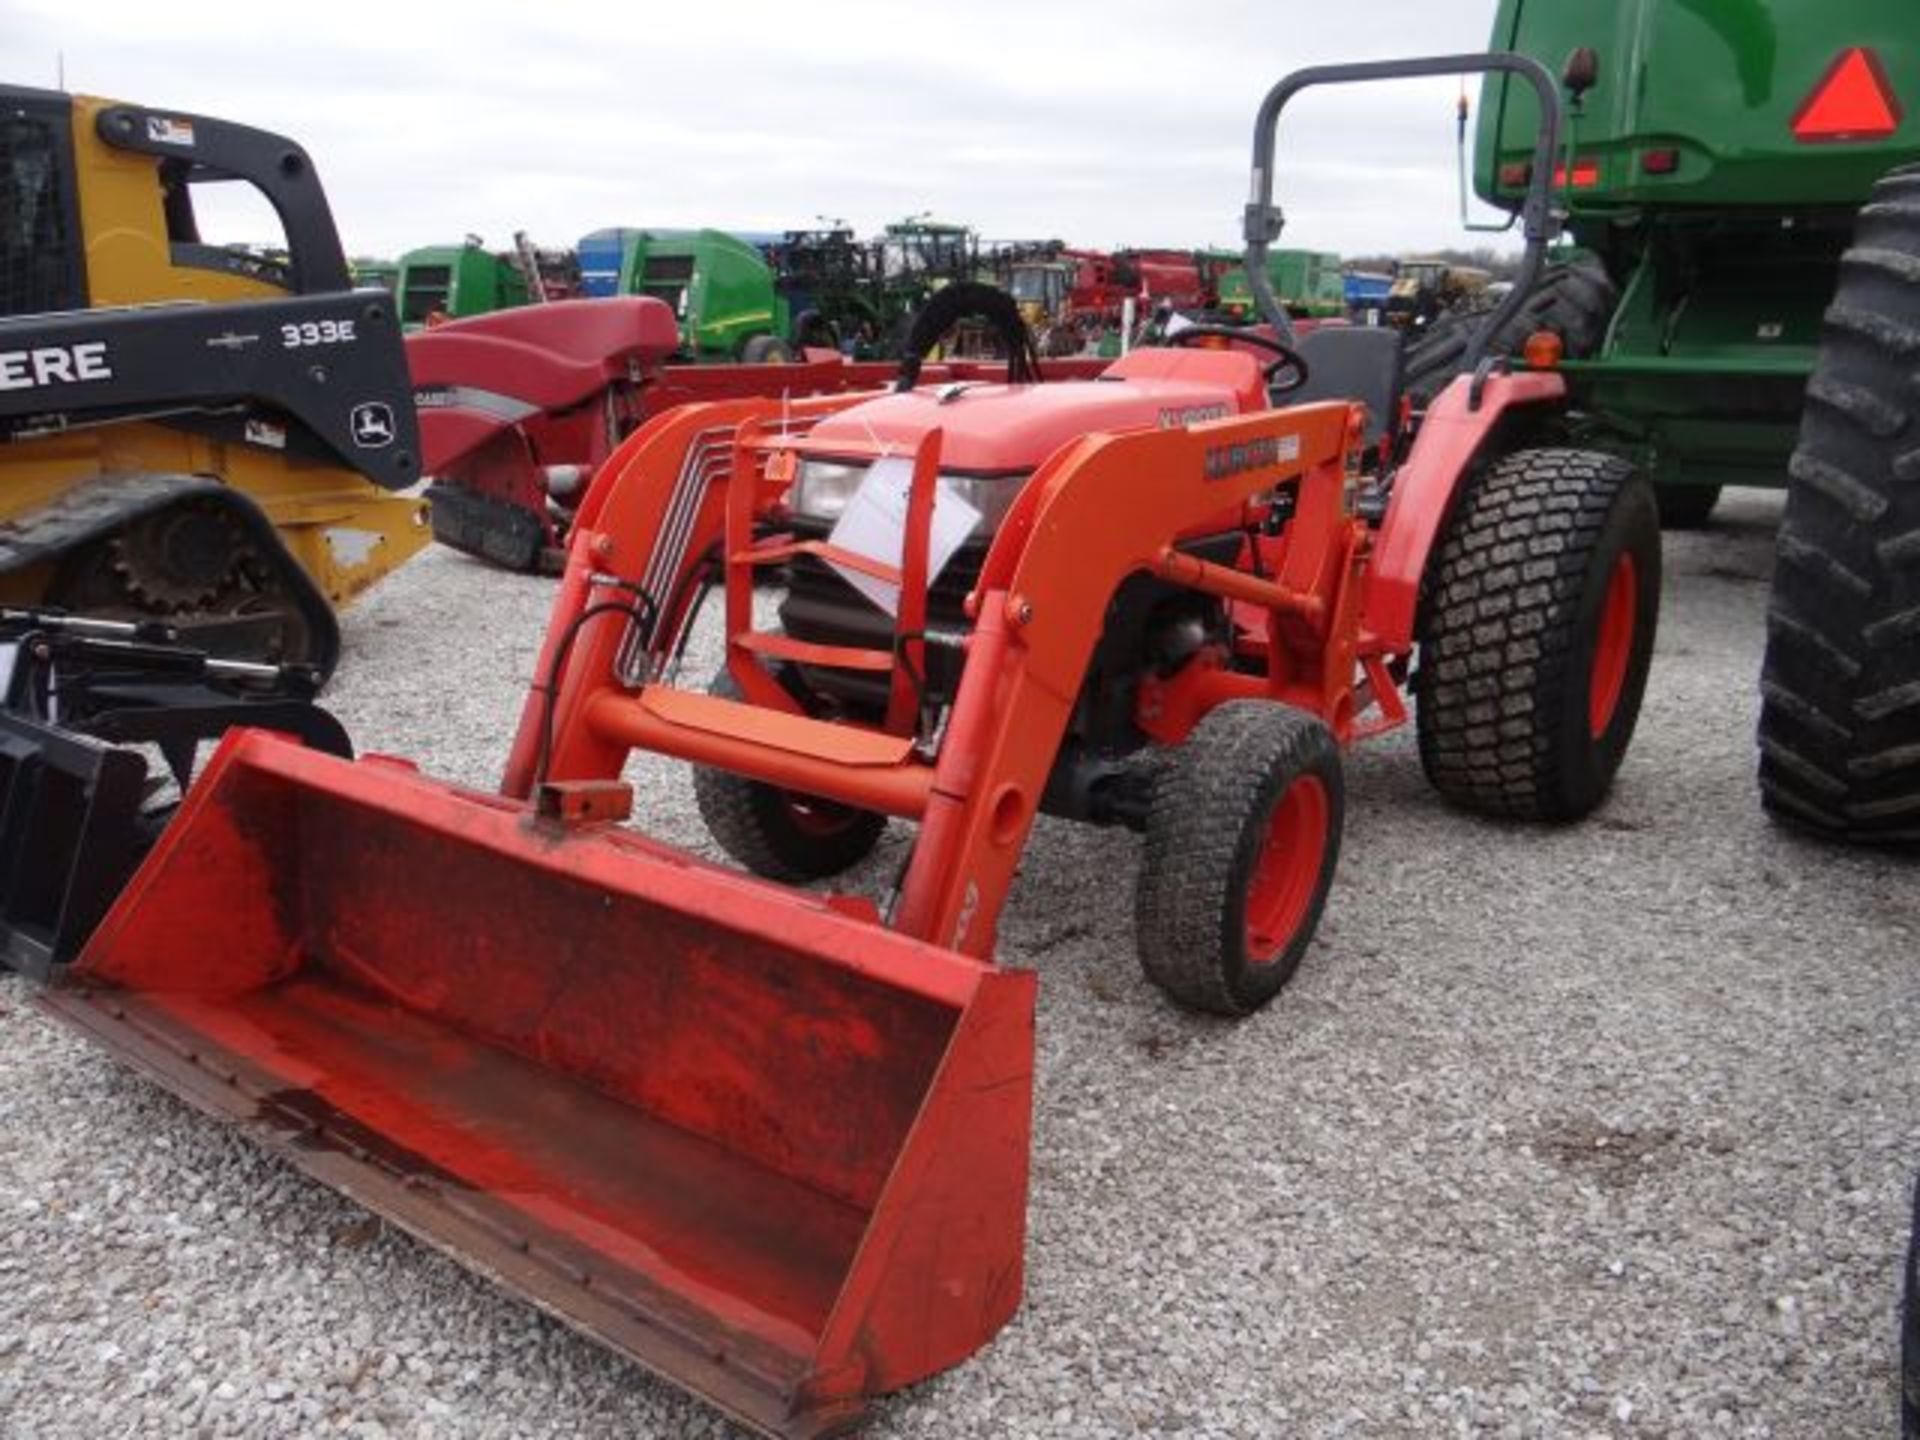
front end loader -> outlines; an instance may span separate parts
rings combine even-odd
[[[1040,812],[1144,833],[1135,926],[1146,976],[1181,1005],[1237,1017],[1273,1001],[1308,954],[1342,846],[1344,746],[1402,725],[1417,694],[1429,774],[1449,800],[1502,815],[1570,821],[1603,802],[1631,737],[1650,658],[1658,597],[1658,528],[1651,493],[1628,466],[1578,451],[1503,451],[1528,408],[1553,402],[1558,381],[1488,366],[1438,399],[1407,454],[1382,458],[1367,412],[1398,413],[1374,369],[1364,405],[1286,340],[1260,338],[1267,355],[1176,346],[1133,353],[1096,380],[917,383],[911,360],[891,395],[711,401],[656,415],[616,448],[575,509],[557,600],[497,795],[462,790],[385,756],[348,762],[258,731],[232,731],[82,954],[42,996],[45,1007],[209,1113],[766,1434],[806,1437],[855,1425],[868,1399],[960,1362],[1006,1323],[1021,1299],[1034,1059],[1034,976],[995,963],[997,922]],[[739,869],[702,862],[626,825],[636,797],[622,776],[635,750],[692,763],[707,824]],[[1369,75],[1320,72],[1278,86],[1261,115],[1247,260],[1258,292],[1278,219],[1264,190],[1280,106],[1303,84]],[[918,826],[906,864],[879,895],[793,888],[797,878],[831,882],[897,822]],[[678,674],[688,632],[708,595],[719,597],[726,661],[710,682]],[[757,575],[795,576],[777,627],[754,601]],[[1553,92],[1540,67],[1500,57],[1449,57],[1450,70],[1508,65]]]

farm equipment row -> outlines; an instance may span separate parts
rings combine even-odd
[[[1037,817],[1128,828],[1143,837],[1134,899],[1139,961],[1178,1005],[1242,1017],[1275,999],[1309,953],[1343,844],[1346,748],[1413,722],[1421,767],[1453,805],[1508,819],[1571,822],[1609,793],[1634,731],[1656,638],[1661,563],[1658,504],[1676,450],[1714,475],[1744,469],[1777,439],[1792,358],[1771,347],[1813,312],[1758,299],[1706,260],[1754,238],[1680,107],[1640,116],[1656,2],[1622,8],[1618,73],[1580,45],[1563,75],[1581,125],[1565,150],[1561,88],[1522,54],[1451,56],[1299,71],[1272,88],[1256,119],[1241,271],[1257,325],[1194,325],[1112,361],[1057,362],[1050,371],[1018,306],[1068,298],[1083,259],[1060,250],[1049,293],[996,300],[963,275],[930,289],[896,369],[821,350],[798,364],[671,366],[689,342],[692,274],[635,262],[640,290],[461,319],[411,337],[413,405],[341,412],[332,378],[398,353],[398,315],[363,291],[342,311],[279,312],[300,297],[155,313],[193,341],[212,414],[184,405],[177,429],[268,447],[246,396],[314,433],[286,447],[335,468],[350,445],[433,474],[436,527],[452,544],[523,569],[559,564],[544,641],[495,794],[422,775],[404,760],[358,759],[311,700],[322,666],[234,659],[148,614],[0,616],[0,858],[8,902],[58,892],[59,904],[6,909],[10,962],[46,975],[41,1005],[209,1114],[770,1435],[813,1435],[855,1424],[869,1399],[964,1360],[1019,1306],[1029,1177],[1035,978],[994,962],[1002,909]],[[1880,180],[1837,270],[1827,335],[1793,467],[1762,742],[1774,809],[1842,834],[1910,823],[1911,798],[1858,789],[1916,771],[1911,660],[1919,629],[1902,569],[1918,555],[1902,359],[1916,280],[1912,175]],[[1481,73],[1481,194],[1510,210],[1527,245],[1506,293],[1418,331],[1295,324],[1276,282],[1275,133],[1287,104],[1308,87]],[[1791,119],[1823,146],[1887,139],[1902,122],[1871,49],[1852,49]],[[700,816],[736,869],[707,864],[629,826],[641,795],[622,778],[637,751],[692,765]],[[189,117],[103,111],[101,133],[142,135],[165,183],[176,263],[197,254],[172,193],[207,168],[232,168]],[[1764,274],[1802,273],[1834,207],[1880,152],[1824,151],[1830,167],[1807,183],[1822,222],[1740,253]],[[22,362],[51,390],[96,378],[96,341],[43,328]],[[916,827],[905,862],[877,894],[798,888],[847,876],[901,822]],[[922,362],[950,321],[983,314],[1004,366]],[[1574,19],[1506,0],[1501,44],[1562,47]],[[683,676],[686,642],[704,599],[720,600],[722,669]],[[155,792],[123,743],[159,743],[178,815],[150,819]],[[105,531],[108,575],[172,573],[148,564],[154,547]],[[1548,264],[1570,191],[1596,253]],[[312,357],[331,321],[381,345]],[[63,420],[15,422],[26,443],[70,443]],[[1714,364],[1690,346],[1719,325],[1742,332]],[[1713,213],[1663,211],[1668,174]],[[241,340],[255,316],[300,363]],[[1832,614],[1865,618],[1858,644],[1830,636]],[[131,396],[102,425],[151,423]],[[783,581],[773,604],[755,603],[762,577]]]
[[[805,349],[835,349],[855,360],[898,359],[910,319],[943,285],[986,278],[1016,293],[1046,355],[1094,353],[1104,342],[1112,359],[1129,300],[1142,318],[1162,307],[1234,324],[1252,317],[1252,304],[1234,252],[1125,249],[1110,253],[1072,249],[1057,241],[983,243],[966,227],[913,219],[888,226],[879,238],[863,242],[845,227],[748,237],[713,229],[612,228],[585,235],[574,252],[538,251],[518,235],[514,251],[491,252],[474,236],[461,246],[428,246],[407,252],[394,266],[366,260],[355,268],[362,283],[383,285],[395,292],[407,330],[558,299],[648,296],[664,300],[677,316],[679,362],[765,363],[791,360]],[[1336,256],[1293,250],[1271,257],[1272,279],[1296,317],[1326,318],[1348,313]]]

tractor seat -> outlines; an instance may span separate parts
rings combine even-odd
[[[1287,406],[1335,400],[1359,401],[1368,408],[1363,443],[1367,450],[1375,449],[1396,423],[1404,385],[1404,333],[1398,329],[1338,325],[1317,328],[1298,337],[1295,347],[1308,366],[1308,379],[1299,388],[1272,396],[1274,404]]]

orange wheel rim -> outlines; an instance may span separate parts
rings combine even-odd
[[[1249,879],[1245,908],[1246,951],[1250,964],[1265,965],[1277,962],[1295,937],[1308,912],[1317,889],[1326,850],[1330,804],[1324,783],[1310,774],[1294,780],[1274,805]]]
[[[1631,553],[1622,552],[1610,572],[1600,618],[1589,679],[1589,728],[1591,737],[1598,740],[1613,725],[1633,648],[1637,616],[1637,570]]]

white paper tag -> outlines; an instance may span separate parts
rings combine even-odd
[[[885,457],[873,463],[828,538],[834,546],[896,568],[902,564],[906,520],[914,463],[907,457]],[[943,482],[937,481],[929,544],[928,587],[982,520],[981,513]],[[852,586],[891,616],[898,616],[900,587],[837,564],[833,568]]]

